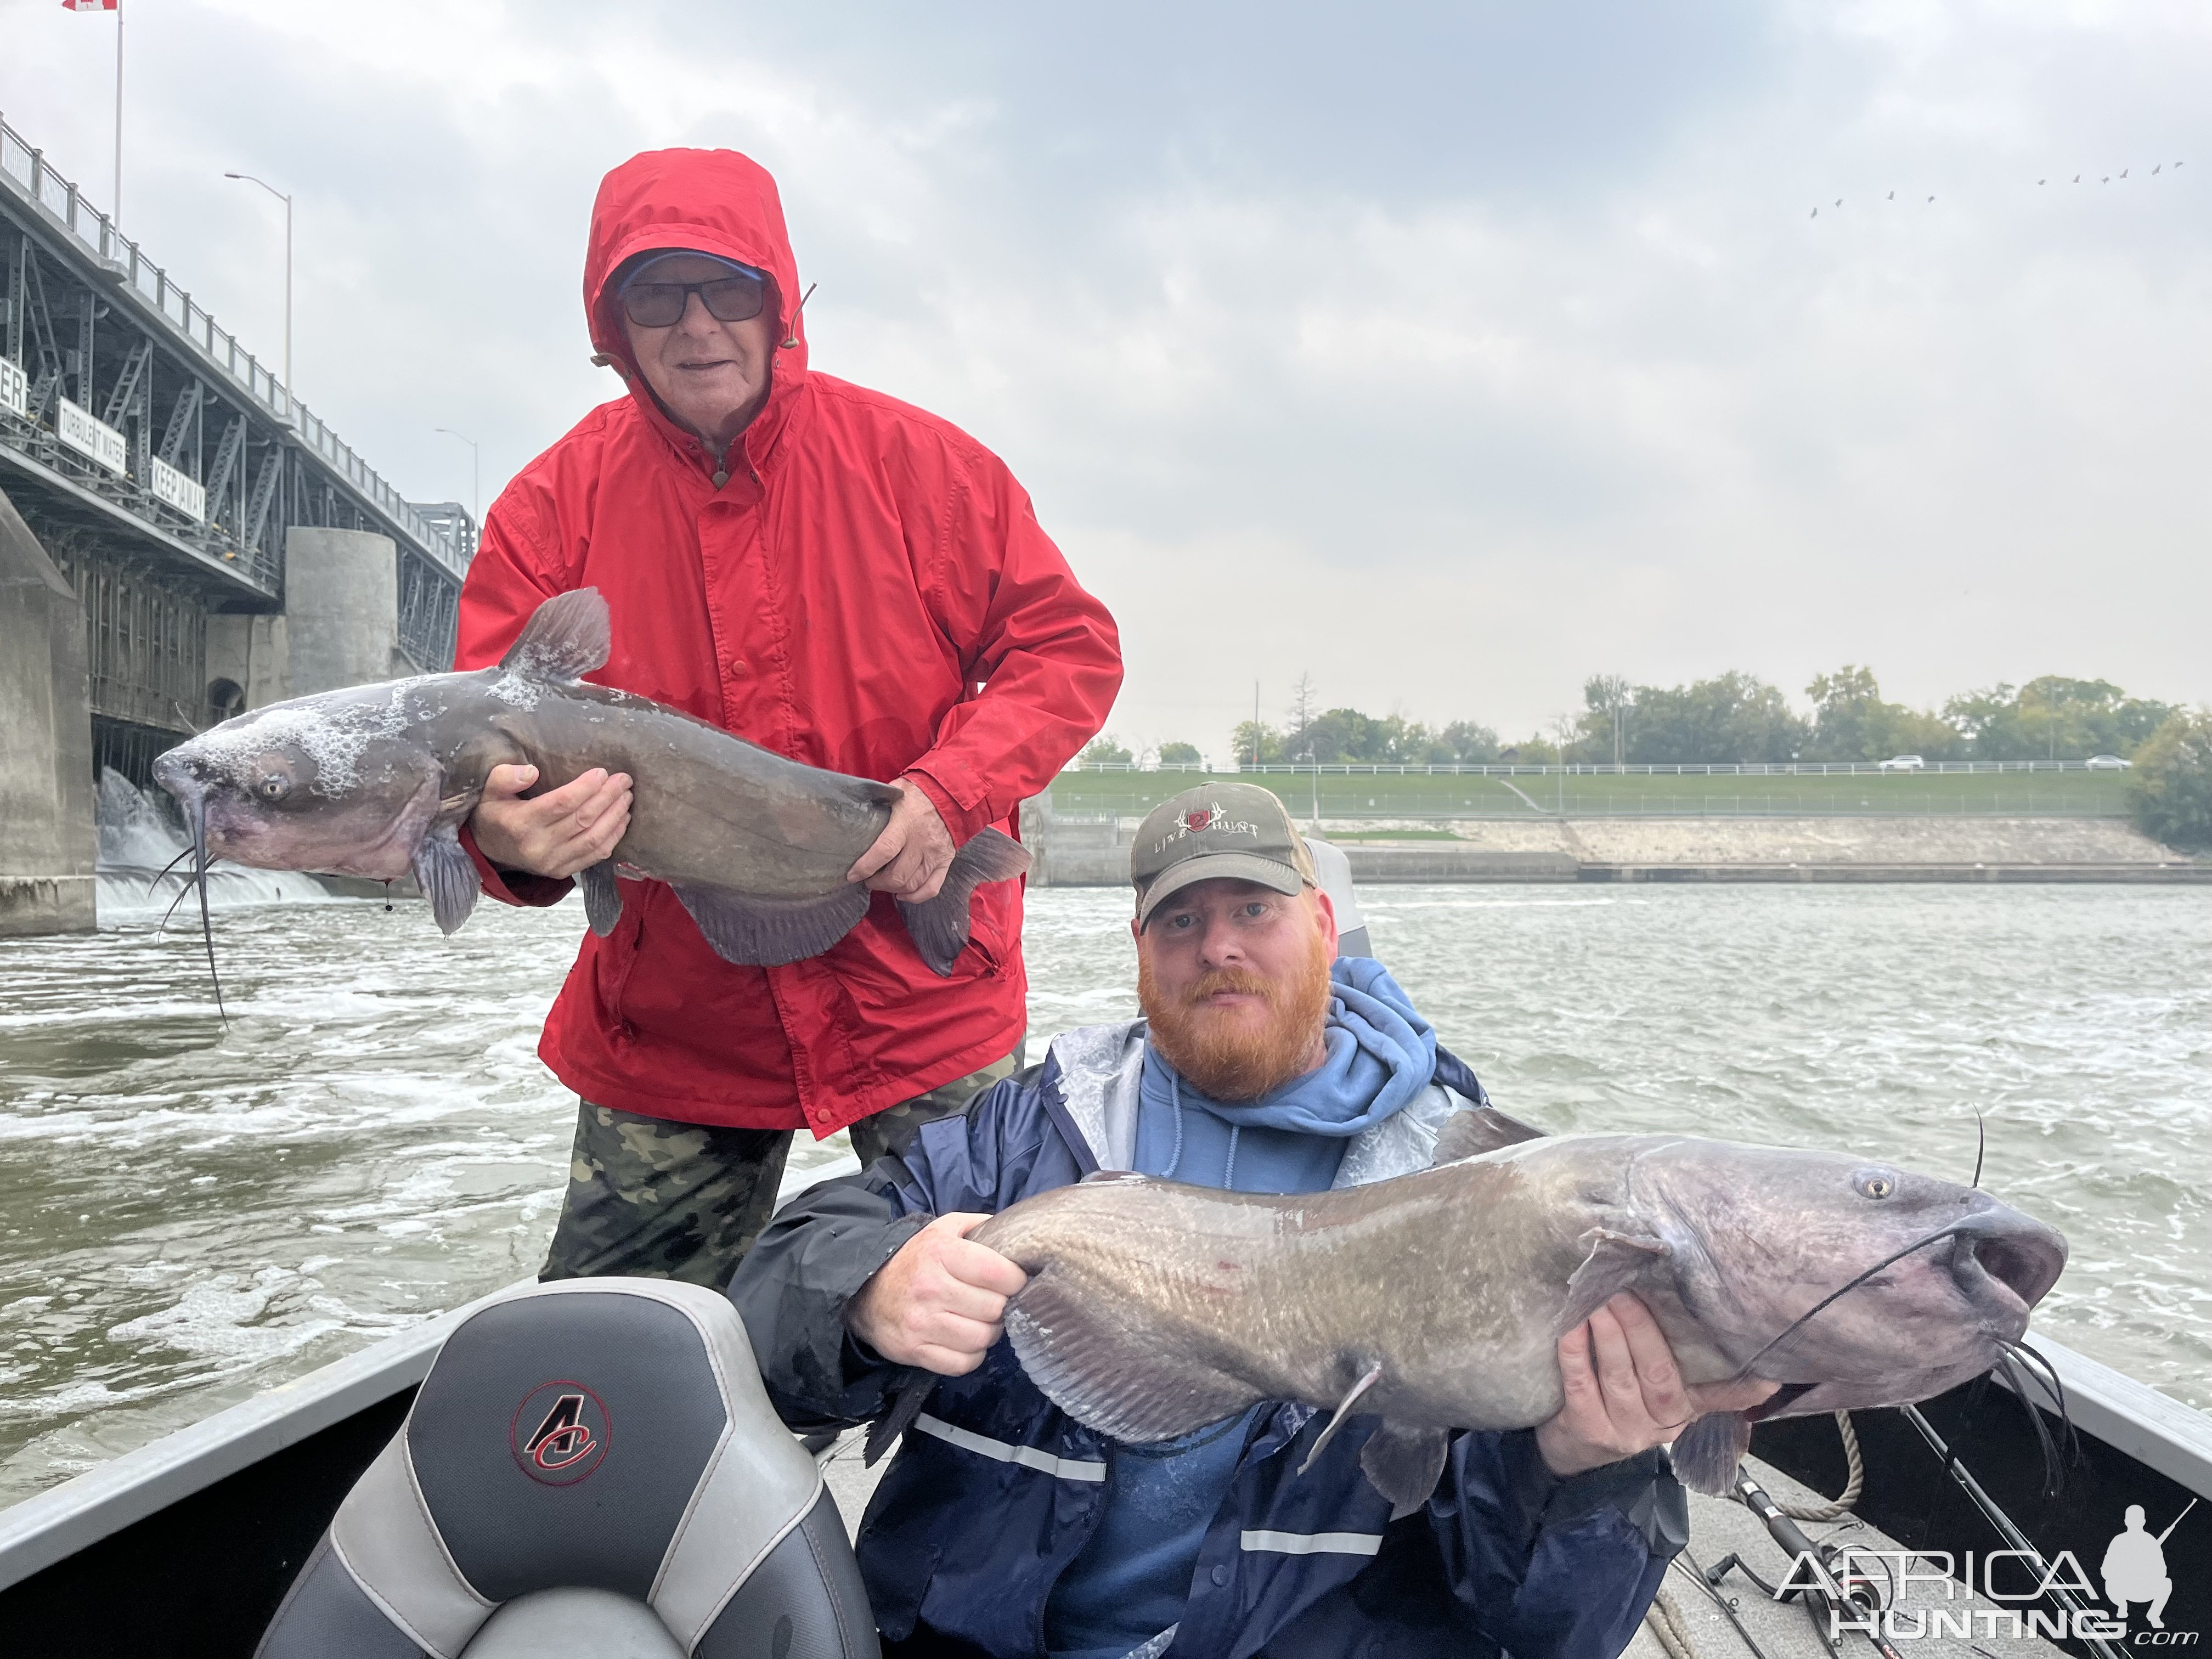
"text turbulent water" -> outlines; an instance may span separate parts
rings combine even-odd
[[[159,935],[141,921],[94,936],[0,943],[0,1504],[536,1268],[560,1197],[574,1104],[534,1058],[536,1032],[582,928],[580,906],[526,913],[490,906],[446,941],[417,905],[336,901],[227,910],[216,921],[232,1026],[216,1024],[196,928]],[[1990,1123],[1987,1186],[2069,1234],[2075,1257],[2039,1328],[2193,1403],[2212,1407],[2212,892],[2117,888],[1717,888],[1594,894],[1521,888],[1382,888],[1367,896],[1376,949],[1506,1109],[1558,1129],[1665,1128],[1863,1152],[1963,1178],[1973,1163],[1975,1109]],[[1053,1030],[1134,1013],[1126,895],[1051,889],[1030,895],[1032,1058]],[[828,1161],[836,1145],[799,1148],[794,1162]]]

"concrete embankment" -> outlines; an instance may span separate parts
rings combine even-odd
[[[1357,881],[1504,883],[1645,882],[1929,882],[2212,884],[2212,863],[2193,861],[2113,819],[1851,816],[1829,817],[1481,819],[1400,823],[1322,820],[1320,833],[1344,848]],[[1023,831],[1037,864],[1031,879],[1040,885],[1119,885],[1127,880],[1128,842],[1139,820],[1056,818],[1030,804]]]

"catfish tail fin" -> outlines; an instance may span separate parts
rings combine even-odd
[[[1030,868],[1030,855],[1018,842],[998,830],[986,827],[957,852],[938,896],[916,905],[900,901],[898,907],[910,935],[927,964],[940,977],[949,977],[956,957],[970,939],[970,902],[975,889],[983,884],[1015,878]]]

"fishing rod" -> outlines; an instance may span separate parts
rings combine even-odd
[[[1781,1587],[1769,1585],[1736,1553],[1724,1557],[1704,1575],[1715,1589],[1730,1570],[1739,1569],[1774,1601],[1802,1600],[1825,1644],[1833,1652],[1830,1629],[1850,1628],[1863,1635],[1884,1659],[1903,1659],[1880,1630],[1885,1602],[1870,1581],[1846,1573],[1839,1577],[1835,1569],[1844,1553],[1830,1541],[1816,1544],[1740,1464],[1734,1482],[1735,1496],[1763,1521],[1774,1542],[1791,1557],[1793,1565]],[[1801,1564],[1814,1577],[1811,1583],[1796,1583]]]
[[[1738,1635],[1756,1659],[1769,1659],[1741,1617],[1736,1597],[1722,1595],[1717,1583],[1731,1565],[1739,1565],[1739,1558],[1732,1554],[1725,1558],[1710,1571],[1700,1567],[1686,1542],[1680,1554],[1690,1565],[1685,1568],[1679,1560],[1674,1565],[1692,1580],[1733,1625]]]
[[[2039,1575],[2042,1591],[2067,1613],[2076,1638],[2103,1659],[2125,1659],[2121,1651],[2105,1638],[2082,1633],[2078,1620],[2089,1612],[2064,1586],[2057,1583],[2052,1569],[2024,1533],[1980,1484],[1915,1405],[1902,1406],[1901,1413],[1943,1462],[1946,1470],[1974,1505],[2007,1541]]]

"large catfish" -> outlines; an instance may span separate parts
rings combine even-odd
[[[971,1234],[1031,1275],[1005,1315],[1014,1351],[1036,1386],[1079,1422],[1127,1442],[1159,1441],[1274,1399],[1335,1411],[1328,1435],[1354,1414],[1381,1418],[1361,1456],[1367,1476],[1401,1515],[1424,1501],[1440,1475],[1451,1430],[1534,1426],[1563,1404],[1555,1342],[1616,1292],[1632,1291],[1650,1309],[1691,1384],[1756,1376],[1782,1387],[1755,1411],[1701,1417],[1674,1442],[1674,1464],[1686,1483],[1725,1492],[1756,1419],[1916,1402],[2005,1363],[2066,1261],[2062,1235],[1978,1191],[1863,1159],[1668,1135],[1543,1136],[1489,1109],[1457,1114],[1444,1128],[1433,1168],[1367,1185],[1291,1197],[1223,1192],[1124,1174],[1102,1175],[1012,1206]]]
[[[635,780],[631,822],[611,858],[579,873],[592,928],[605,936],[622,913],[617,872],[665,880],[718,955],[735,963],[779,964],[819,954],[840,940],[867,911],[870,893],[846,873],[887,824],[899,793],[885,784],[805,766],[648,699],[583,682],[610,653],[609,610],[596,589],[581,589],[545,601],[498,667],[358,686],[273,705],[227,721],[160,757],[155,775],[183,807],[202,860],[220,856],[258,867],[394,879],[412,872],[446,933],[465,922],[481,891],[477,870],[457,838],[495,765],[523,762],[538,767],[540,793],[600,767]],[[1012,838],[987,828],[958,849],[937,898],[898,907],[923,960],[945,976],[969,936],[969,902],[976,885],[1022,874],[1030,858]]]

